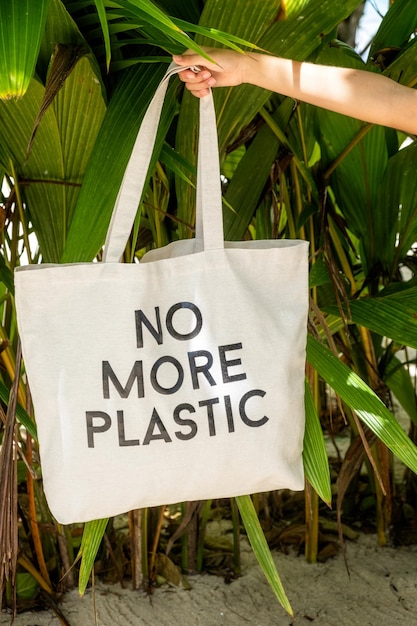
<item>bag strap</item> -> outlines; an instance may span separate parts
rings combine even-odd
[[[115,204],[107,233],[102,262],[119,262],[131,231],[145,182],[151,158],[162,108],[169,80],[172,76],[186,68],[171,64],[157,89],[145,114],[126,168]],[[203,239],[203,250],[224,248],[224,245],[218,142],[215,112],[212,93],[200,99],[199,112],[199,131],[196,215],[196,238]]]

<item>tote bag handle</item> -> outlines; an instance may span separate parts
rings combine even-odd
[[[145,114],[126,168],[115,204],[107,233],[102,262],[119,262],[131,231],[145,182],[155,141],[160,117],[169,79],[185,68],[171,64],[157,89]],[[213,98],[211,93],[200,100],[199,111],[199,134],[196,209],[196,238],[203,240],[203,250],[224,248],[223,222],[217,130]]]

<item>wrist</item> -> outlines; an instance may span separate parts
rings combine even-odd
[[[242,58],[241,74],[242,76],[242,83],[256,85],[257,81],[259,78],[260,66],[262,63],[261,54],[257,53],[246,53]]]

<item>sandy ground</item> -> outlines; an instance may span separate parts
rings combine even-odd
[[[315,565],[307,565],[302,556],[277,554],[274,559],[294,611],[293,619],[279,605],[249,547],[243,546],[243,576],[227,585],[220,577],[206,575],[189,578],[192,590],[177,589],[166,585],[156,590],[152,596],[115,586],[98,585],[95,591],[98,626],[242,626],[246,624],[253,626],[305,626],[312,624],[323,626],[417,626],[417,546],[396,548],[378,548],[375,536],[361,536],[358,540],[347,544],[347,553],[350,572],[349,577],[341,554],[326,562]],[[92,593],[90,589],[81,600],[76,591],[66,595],[60,609],[72,626],[95,626],[95,620]],[[50,612],[20,614],[14,622],[15,626],[60,626],[59,620]],[[10,618],[4,613],[0,624],[9,624]]]

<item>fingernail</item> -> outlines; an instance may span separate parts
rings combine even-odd
[[[212,76],[211,78],[207,80],[207,84],[211,87],[212,86],[216,83],[216,81]]]

